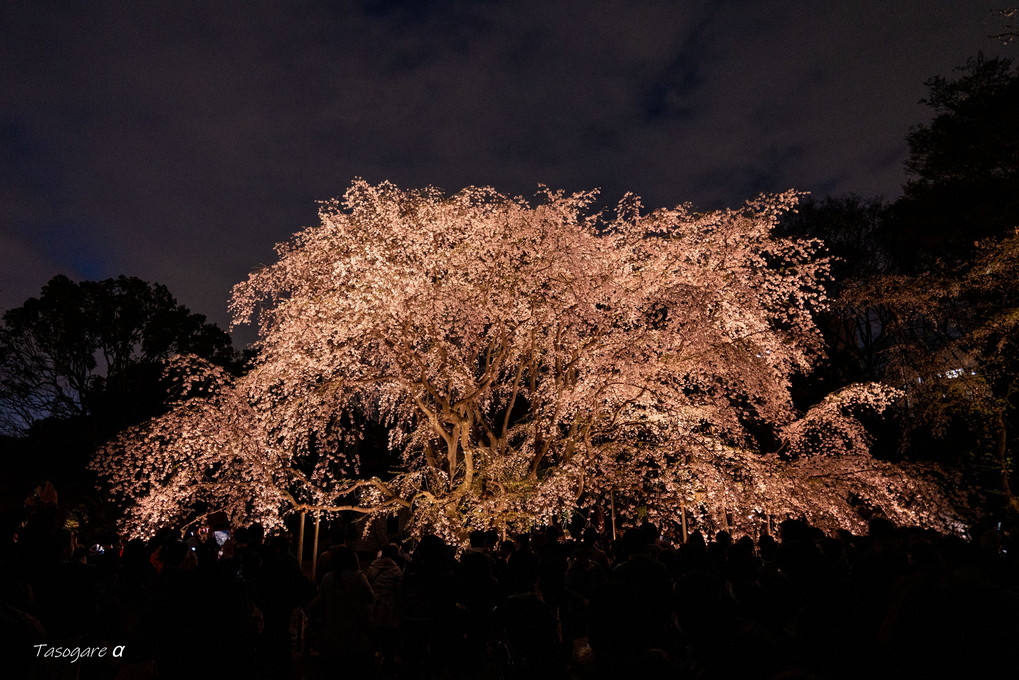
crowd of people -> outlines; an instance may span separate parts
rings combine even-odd
[[[868,535],[826,534],[795,519],[783,522],[777,535],[735,538],[722,530],[708,538],[695,531],[684,544],[669,545],[651,523],[630,527],[616,538],[591,526],[572,538],[553,525],[505,541],[492,531],[471,533],[469,547],[454,547],[435,536],[390,543],[368,553],[341,536],[318,556],[316,574],[300,568],[289,534],[266,536],[258,525],[235,529],[228,538],[209,530],[167,531],[147,541],[133,540],[121,545],[112,533],[96,535],[81,547],[64,523],[59,504],[45,492],[10,516],[1,558],[2,616],[10,677],[29,678],[501,678],[744,678],[751,679],[988,677],[1019,668],[1014,645],[1019,636],[1019,569],[1007,535],[990,526],[969,540],[872,520]]]

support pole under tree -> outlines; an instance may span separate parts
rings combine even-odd
[[[681,505],[681,517],[682,537],[682,541],[685,545],[688,541],[688,530],[686,510],[685,505]]]
[[[303,566],[304,542],[304,538],[306,518],[306,510],[300,510],[300,523],[298,533],[297,556],[299,566]]]
[[[315,522],[313,544],[312,567],[312,578],[317,579],[316,571],[317,563],[320,525],[321,513],[316,510],[315,517]]]
[[[616,516],[616,512],[614,500],[614,490],[610,490],[610,500],[611,522],[612,537],[613,541],[617,540]]]

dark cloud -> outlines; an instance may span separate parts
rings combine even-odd
[[[58,270],[81,279],[128,274],[168,284],[184,303],[224,324],[229,289],[253,268],[273,258],[272,245],[315,220],[316,202],[340,194],[353,177],[456,189],[468,184],[490,184],[505,192],[532,194],[539,183],[572,190],[599,187],[610,202],[632,189],[650,206],[690,201],[705,208],[738,203],[758,192],[797,187],[818,192],[895,196],[904,178],[905,132],[923,117],[924,79],[962,64],[980,48],[993,53],[998,19],[983,2],[647,2],[380,2],[5,3],[0,11],[0,253],[0,307],[16,306]]]

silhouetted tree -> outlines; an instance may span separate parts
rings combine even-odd
[[[910,153],[906,166],[910,176],[901,199],[895,204],[893,227],[898,256],[904,265],[925,266],[937,258],[958,262],[971,253],[976,242],[986,237],[1007,235],[1019,221],[1019,126],[1016,121],[1019,104],[1019,73],[1009,59],[987,59],[982,54],[966,63],[959,78],[951,80],[940,75],[928,80],[929,96],[923,101],[936,113],[931,123],[915,126],[907,137]]]
[[[22,306],[6,311],[0,330],[0,426],[7,435],[23,435],[35,424],[46,419],[67,419],[82,416],[98,417],[106,422],[102,429],[116,429],[154,414],[163,400],[160,378],[163,360],[177,354],[195,354],[222,364],[235,360],[228,334],[178,303],[166,287],[126,276],[100,281],[75,282],[60,274],[45,284],[39,297],[28,298]]]

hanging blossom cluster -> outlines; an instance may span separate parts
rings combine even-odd
[[[282,525],[282,518],[295,509],[328,507],[337,512],[346,508],[329,506],[330,499],[350,493],[368,482],[354,481],[344,489],[337,485],[332,471],[350,468],[338,454],[321,456],[311,462],[275,444],[280,438],[267,427],[263,409],[265,396],[251,382],[252,374],[236,379],[220,367],[194,356],[184,356],[169,362],[165,373],[176,383],[177,401],[168,413],[124,432],[102,449],[90,466],[107,481],[116,500],[125,505],[121,525],[129,536],[149,538],[164,526],[182,527],[215,513],[223,513],[235,526],[257,521],[271,529]]]
[[[648,446],[640,447],[614,463],[624,468],[646,471],[641,475],[600,475],[602,494],[593,494],[588,503],[613,492],[615,505],[624,516],[647,518],[675,537],[682,535],[683,524],[752,535],[771,531],[786,517],[802,518],[825,531],[844,529],[865,534],[869,517],[878,514],[898,524],[920,526],[962,535],[968,530],[958,510],[968,505],[958,474],[930,465],[884,462],[869,455],[871,438],[857,417],[866,411],[880,413],[891,404],[898,391],[874,384],[850,386],[833,394],[799,418],[779,429],[785,443],[779,451],[766,454],[713,441],[679,450]]]
[[[126,431],[104,448],[92,463],[92,468],[107,480],[116,497],[125,503],[124,524],[131,536],[151,536],[161,527],[187,522],[193,510],[204,509],[208,513],[222,511],[234,520],[257,519],[272,525],[278,523],[279,509],[284,501],[278,481],[285,463],[257,434],[256,411],[241,396],[243,392],[223,369],[194,357],[182,357],[170,363],[166,372],[176,379],[180,400],[169,413]]]
[[[258,356],[244,377],[208,385],[165,417],[122,435],[97,463],[125,498],[134,499],[128,522],[140,527],[182,516],[188,507],[222,505],[263,517],[295,509],[354,510],[370,515],[410,510],[412,527],[459,541],[472,529],[518,530],[553,521],[579,506],[604,504],[611,495],[623,506],[655,518],[675,518],[681,506],[702,517],[829,513],[832,524],[849,528],[860,519],[850,511],[865,501],[896,519],[945,528],[950,512],[903,501],[918,488],[906,470],[869,459],[866,434],[853,417],[857,407],[883,408],[893,395],[875,386],[854,387],[826,400],[799,420],[790,399],[790,376],[810,368],[822,345],[812,314],[825,305],[820,284],[829,270],[816,241],[778,238],[772,232],[779,216],[796,205],[795,192],[757,199],[738,209],[696,215],[684,206],[645,212],[637,198],[627,195],[613,214],[591,213],[592,193],[543,192],[536,204],[473,186],[449,197],[432,188],[411,191],[356,180],[341,199],[322,205],[321,222],[278,248],[279,261],[254,273],[233,291],[235,323],[258,321]],[[359,479],[351,452],[366,418],[388,425],[391,451],[401,464],[388,478]],[[789,442],[785,456],[754,454],[760,431],[783,433]],[[880,473],[835,476],[858,457]]]

